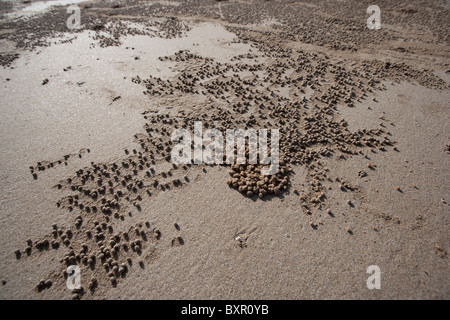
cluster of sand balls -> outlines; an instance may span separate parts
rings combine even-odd
[[[229,173],[231,177],[227,182],[229,186],[236,189],[241,193],[250,197],[255,196],[262,198],[266,195],[280,195],[283,191],[287,189],[290,184],[289,179],[289,174],[291,173],[292,169],[281,160],[278,173],[271,175],[263,175],[260,170],[269,165],[257,164],[236,164],[232,165]]]

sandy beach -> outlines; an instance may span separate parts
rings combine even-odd
[[[0,299],[277,299],[450,299],[450,186],[450,1],[376,1],[381,13],[380,29],[367,27],[369,1],[287,1],[144,0],[122,1],[0,1],[0,279]],[[261,164],[176,164],[173,160],[173,132],[183,128],[194,135],[194,121],[202,121],[203,131],[214,128],[225,135],[226,129],[279,129],[280,167],[276,175],[264,176]],[[79,267],[82,287],[68,288],[68,266]],[[379,267],[381,288],[368,288],[368,266]],[[80,11],[80,27],[69,29],[67,6],[76,6]]]

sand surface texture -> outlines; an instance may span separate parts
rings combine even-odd
[[[381,11],[381,30],[369,30],[366,25],[368,1],[95,1],[72,1],[0,2],[0,195],[0,299],[450,299],[449,243],[450,119],[449,1],[377,1]],[[202,121],[203,129],[279,129],[281,166],[276,176],[262,177],[259,165],[173,165],[171,133],[182,127],[194,133],[194,121]],[[81,10],[81,28],[74,30],[67,29],[67,5],[76,4]],[[66,284],[68,265],[80,266],[82,287],[71,291]],[[366,269],[373,264],[381,269],[381,289],[368,290]]]

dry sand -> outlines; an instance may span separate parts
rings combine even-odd
[[[2,1],[0,103],[0,192],[0,299],[450,299],[449,245],[450,85],[448,4],[444,1],[378,1],[382,12],[382,30],[366,30],[365,1],[348,1],[246,1],[150,1],[108,2],[97,1],[81,7],[83,29],[73,32],[67,31],[65,6],[31,15],[24,4]],[[247,196],[228,186],[230,166],[194,165],[174,168],[170,160],[170,134],[178,127],[192,128],[194,119],[220,129],[279,128],[281,153],[292,170],[287,188],[278,195]],[[66,287],[65,269],[74,263],[81,267],[82,290],[73,292]],[[366,268],[372,264],[381,268],[381,289],[368,290]],[[90,280],[97,279],[97,285],[89,289]]]

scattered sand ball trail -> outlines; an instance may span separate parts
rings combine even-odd
[[[68,16],[66,12],[66,7],[57,7],[50,11],[42,13],[38,18],[8,20],[2,21],[2,28],[7,29],[15,30],[15,32],[2,34],[0,39],[4,38],[15,42],[17,47],[25,49],[34,50],[40,47],[49,46],[57,43],[52,43],[52,38],[61,37],[60,43],[72,42],[78,34],[88,30],[95,32],[91,37],[94,41],[93,46],[98,45],[103,48],[111,46],[118,46],[122,43],[120,38],[127,35],[145,35],[151,37],[158,37],[166,39],[170,39],[178,37],[183,37],[190,29],[185,23],[174,17],[148,20],[136,17],[132,19],[123,19],[119,17],[109,16],[104,17],[96,12],[90,12],[90,6],[85,4],[82,24],[79,29],[68,30],[66,23]],[[1,54],[2,65],[7,66],[18,57]],[[69,31],[75,35],[75,37],[66,38]]]
[[[70,158],[80,158],[80,159],[85,155],[91,152],[89,148],[82,148],[78,153],[74,153],[65,155],[61,159],[50,161],[42,161],[38,162],[35,166],[29,166],[30,172],[35,180],[38,179],[38,172],[42,171],[42,172],[48,169],[54,168],[60,165],[67,165]],[[58,185],[58,189],[62,186]]]
[[[87,286],[72,291],[72,299],[79,299],[86,295],[92,296],[97,290],[105,286],[111,286],[115,287],[121,278],[125,278],[130,271],[143,269],[145,265],[144,260],[148,262],[157,258],[157,248],[162,235],[158,229],[150,226],[150,222],[139,223],[125,232],[116,232],[113,226],[113,222],[107,217],[102,223],[88,216],[85,221],[82,215],[78,215],[73,229],[60,228],[54,223],[52,233],[36,241],[26,239],[27,247],[16,250],[15,255],[17,260],[26,259],[32,255],[43,254],[47,251],[52,250],[65,249],[65,254],[60,261],[61,269],[55,272],[46,279],[40,280],[35,289],[39,292],[51,288],[54,283],[60,284],[60,288],[65,286],[68,275],[66,270],[68,266],[75,265],[79,266],[84,277],[90,279]],[[151,250],[147,254],[147,248]]]
[[[2,67],[10,67],[14,60],[15,60],[20,57],[18,53],[1,53],[0,56],[0,63]]]
[[[121,37],[126,36],[142,35],[150,37],[157,37],[165,39],[169,39],[186,36],[186,32],[190,30],[188,26],[180,20],[174,18],[172,19],[157,20],[152,22],[145,22],[143,21],[138,24],[130,21],[123,21],[119,19],[115,19],[109,22],[105,19],[96,19],[90,27],[96,33],[90,37],[102,48],[112,46],[119,46],[123,43],[120,40]],[[92,43],[92,47],[95,47],[95,43]]]
[[[384,146],[392,146],[396,143],[390,140],[383,128],[359,131],[350,133],[344,120],[337,121],[334,116],[336,104],[344,102],[350,107],[355,102],[365,98],[374,89],[384,87],[377,85],[380,81],[366,81],[369,75],[367,70],[364,78],[356,76],[361,73],[353,72],[346,72],[344,68],[335,66],[325,60],[316,67],[309,59],[318,55],[299,52],[299,58],[287,58],[294,56],[292,50],[288,49],[289,55],[279,54],[286,57],[287,62],[276,61],[275,65],[269,64],[222,64],[182,50],[173,56],[161,58],[162,61],[177,61],[185,66],[175,79],[165,81],[152,77],[146,80],[135,78],[133,82],[144,85],[147,90],[145,94],[151,99],[162,99],[172,96],[179,96],[187,94],[195,96],[204,95],[208,101],[218,102],[204,107],[199,107],[188,113],[184,109],[175,119],[184,119],[183,128],[193,129],[193,122],[198,120],[217,128],[223,132],[228,128],[279,128],[284,136],[281,143],[284,158],[291,163],[309,164],[313,162],[312,170],[318,175],[322,172],[316,169],[319,157],[329,157],[338,151],[350,154],[358,154],[355,148],[368,147],[386,150]],[[306,99],[306,91],[310,86],[313,91],[324,85],[318,81],[329,83],[334,79],[338,84],[328,87],[325,93]],[[273,88],[285,87],[294,92],[293,99],[277,94]],[[307,77],[305,81],[301,75],[296,79],[297,73],[323,75],[319,78]],[[256,73],[262,69],[267,75],[261,79]],[[324,104],[314,104],[313,111],[307,106],[316,100]],[[203,111],[205,107],[212,111],[212,115],[207,115]],[[339,71],[326,72],[330,65]],[[251,74],[252,78],[239,76],[244,73]],[[283,77],[287,69],[291,70],[290,75]],[[232,74],[231,78],[222,76],[227,73]],[[295,66],[295,61],[299,61],[300,68]],[[277,54],[283,51],[277,47]],[[314,197],[313,202],[319,202]]]

